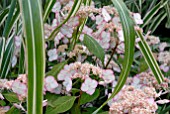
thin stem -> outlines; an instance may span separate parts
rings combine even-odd
[[[117,48],[119,43],[118,44],[118,39],[116,42],[116,45],[112,50],[111,56],[108,61],[105,67],[106,70],[108,66],[113,57],[114,54]]]

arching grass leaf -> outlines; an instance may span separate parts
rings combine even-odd
[[[124,36],[125,40],[125,55],[124,59],[123,68],[119,77],[118,83],[117,83],[116,87],[115,87],[113,92],[107,101],[102,104],[102,106],[101,106],[94,112],[93,113],[93,114],[97,114],[97,113],[103,106],[107,104],[107,102],[115,96],[121,89],[125,83],[127,78],[130,71],[133,60],[134,54],[135,35],[134,24],[133,20],[131,18],[129,11],[126,6],[122,0],[112,0],[112,1],[119,13],[123,29]]]
[[[137,33],[138,37],[140,37],[141,41],[139,42],[139,46],[142,53],[145,59],[145,60],[152,71],[154,75],[158,82],[159,83],[161,83],[164,79],[164,77],[155,59],[148,44],[146,42],[143,35],[142,34],[140,30],[138,30]]]

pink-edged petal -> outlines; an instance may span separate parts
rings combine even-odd
[[[102,14],[104,18],[105,21],[107,22],[111,20],[111,16],[110,15],[106,10],[107,9],[102,8]]]
[[[86,84],[90,84],[92,81],[92,79],[90,78],[86,78],[84,83]]]
[[[62,85],[60,84],[59,83],[58,87],[53,90],[52,93],[59,94],[60,94],[62,89]]]
[[[90,90],[86,91],[87,94],[92,95],[95,91],[95,89],[88,89]]]
[[[88,87],[84,82],[81,87],[81,90],[85,92],[88,90]]]
[[[79,17],[77,16],[75,17],[73,17],[69,19],[67,23],[69,23],[67,25],[71,27],[75,27],[79,25]]]
[[[166,99],[162,99],[164,100],[160,100],[156,101],[156,103],[161,104],[165,104],[170,102],[170,100]]]
[[[63,25],[60,30],[61,33],[69,38],[73,37],[72,36],[73,30],[74,29],[66,25]]]
[[[70,91],[72,88],[72,80],[70,78],[66,77],[64,82],[63,83],[63,84],[66,88],[67,91]]]
[[[97,15],[99,16],[96,16],[96,24],[99,25],[104,21],[103,17],[101,15]]]
[[[137,25],[138,24],[143,24],[143,20],[141,19],[141,15],[138,13],[133,13],[133,17]]]
[[[58,77],[57,77],[59,81],[64,80],[66,74],[67,73],[63,70],[62,69],[58,75]]]
[[[60,2],[56,2],[53,7],[52,10],[52,12],[56,13],[54,12],[59,12],[61,8],[61,6]]]
[[[58,83],[57,82],[53,76],[49,76],[45,78],[45,87],[47,91],[53,91],[57,86],[58,88]]]
[[[92,80],[91,82],[92,88],[96,88],[98,84],[99,83],[95,80]]]

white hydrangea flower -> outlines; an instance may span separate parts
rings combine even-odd
[[[52,91],[57,87],[58,87],[58,83],[57,82],[53,76],[49,76],[45,78],[45,88],[46,90],[51,92]]]
[[[53,7],[52,10],[52,12],[56,13],[54,12],[59,12],[61,8],[61,6],[60,2],[56,2]]]
[[[95,91],[96,88],[98,84],[96,80],[92,80],[91,78],[86,78],[84,82],[81,87],[81,90],[85,92],[90,95],[92,95]]]
[[[133,17],[137,25],[138,24],[140,24],[138,25],[143,24],[143,20],[141,19],[141,15],[138,13],[133,13]]]
[[[74,70],[70,70],[73,66],[73,64],[69,64],[71,65],[65,65],[63,71],[62,69],[58,75],[58,77],[57,77],[59,81],[66,80],[64,79],[71,78],[72,77],[75,72],[76,74],[76,71]]]
[[[19,95],[26,96],[27,91],[27,87],[26,84],[24,84],[17,80],[15,80],[12,85],[12,88],[13,92]]]
[[[55,38],[54,41],[56,46],[57,45],[58,45],[60,40],[65,37],[64,36],[60,31]]]
[[[26,111],[22,105],[23,104],[19,104],[15,103],[13,105],[17,108],[23,110],[21,111]]]
[[[67,77],[66,77],[63,83],[63,84],[66,88],[67,91],[70,91],[72,88],[72,82],[71,78]]]
[[[102,8],[102,14],[104,18],[104,19],[107,23],[110,19],[111,21],[111,16],[110,15],[106,10],[105,8]]]
[[[57,27],[59,22],[58,21],[57,19],[53,19],[52,23],[52,27]]]
[[[105,83],[110,83],[114,81],[115,79],[115,77],[112,70],[103,70],[103,74],[102,75],[104,76],[102,76],[104,80]]]
[[[99,16],[96,16],[96,24],[99,25],[104,21],[103,17],[101,15],[97,15]]]
[[[2,94],[0,92],[0,99],[2,99],[3,101],[4,98]]]
[[[124,37],[123,30],[119,30],[118,33],[118,37],[120,41],[124,41]]]
[[[22,40],[21,37],[17,36],[14,37],[15,45],[18,49],[21,45]]]
[[[52,93],[59,94],[61,93],[62,89],[62,85],[60,84],[57,85],[59,86],[55,88],[52,92]]]
[[[57,51],[56,49],[52,49],[48,51],[49,61],[52,61],[57,60],[58,56]]]
[[[110,43],[110,33],[108,32],[103,31],[101,34],[101,38],[98,39],[100,40],[98,40],[100,45],[105,49],[108,49],[110,45],[109,41]]]
[[[165,50],[164,49],[168,46],[166,42],[162,42],[164,43],[160,43],[159,48],[159,49],[161,52]]]
[[[72,27],[65,25],[63,25],[60,30],[61,33],[69,38],[71,38],[72,37],[73,29]]]
[[[15,65],[17,64],[17,57],[15,56],[13,56],[11,63],[12,61],[12,68],[16,66]]]
[[[164,100],[160,100],[156,101],[156,103],[161,104],[165,104],[170,102],[170,100],[166,99],[162,99]]]
[[[70,18],[67,23],[69,23],[67,25],[71,27],[75,27],[79,25],[79,17],[77,16]]]
[[[4,106],[0,107],[0,114],[4,114],[10,110],[10,106]]]
[[[120,18],[117,16],[115,16],[112,20],[112,21],[114,24],[115,25],[118,27],[121,25],[120,22]]]
[[[163,63],[160,67],[160,69],[164,71],[164,72],[168,72],[169,70],[169,66],[164,64]]]

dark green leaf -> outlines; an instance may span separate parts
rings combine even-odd
[[[56,0],[47,0],[46,5],[45,3],[45,8],[44,12],[43,21],[45,22],[53,7],[56,2]]]
[[[164,1],[166,2],[161,1],[155,6],[144,16],[143,20],[144,22],[142,26],[141,25],[142,28],[146,26],[147,24],[151,22],[153,17],[154,17],[154,15],[158,13],[159,10],[167,4],[168,0]]]
[[[0,100],[0,106],[5,106],[6,104],[7,103],[3,100]]]
[[[99,113],[100,114],[110,114],[108,113],[110,112],[107,111]]]
[[[3,24],[6,19],[7,16],[9,11],[9,10],[8,6],[7,8],[1,11],[0,14],[0,26]]]
[[[13,105],[8,112],[5,113],[8,114],[21,114],[21,111],[15,107]]]
[[[14,93],[6,93],[4,94],[3,94],[6,99],[10,102],[12,103],[16,103],[20,102],[17,95]]]
[[[102,61],[103,64],[104,62],[105,53],[104,50],[96,40],[90,36],[85,34],[84,36],[84,40],[83,41],[84,45],[88,48],[88,50],[92,53]]]
[[[83,93],[81,96],[80,101],[80,105],[90,102],[96,99],[97,99],[100,94],[99,90],[97,88],[96,91],[92,94],[94,95],[90,95],[84,92]]]
[[[76,98],[75,96],[62,96],[64,97],[60,97],[57,99],[52,103],[53,107],[48,107],[46,111],[46,114],[56,114],[65,112],[69,110],[69,108],[70,110],[73,105]]]
[[[165,6],[167,16],[167,20],[166,27],[169,28],[170,28],[170,0]]]
[[[2,59],[4,54],[5,44],[5,38],[1,37],[3,38],[0,38],[0,70],[1,72],[1,67]]]
[[[9,38],[6,44],[5,51],[3,55],[1,66],[0,69],[1,67],[0,72],[0,77],[2,78],[6,78],[7,74],[8,75],[11,65],[12,57],[13,57],[14,45],[14,41],[12,36],[11,38]]]
[[[15,12],[15,8],[17,1],[18,0],[12,0],[11,5],[9,11],[9,12],[6,23],[5,22],[5,27],[3,32],[3,36],[7,39],[8,35],[9,35],[8,30],[9,30],[9,26],[11,22],[13,16],[14,10]]]
[[[71,114],[81,114],[81,111],[79,105],[75,103],[71,109]]]
[[[61,70],[63,69],[66,64],[67,64],[68,60],[64,61],[53,66],[53,67],[50,71],[46,73],[46,76],[52,76],[56,77]]]

